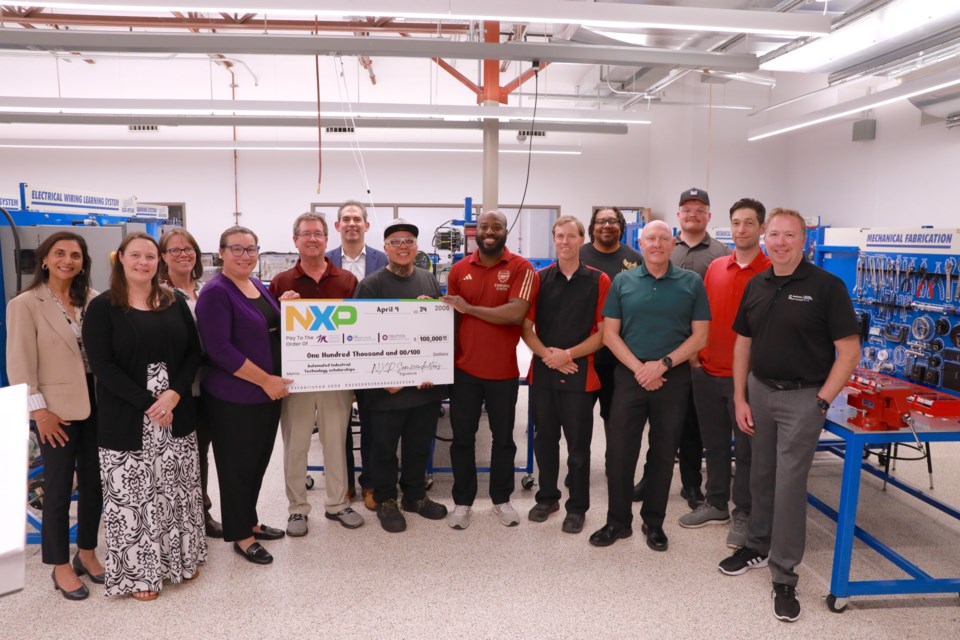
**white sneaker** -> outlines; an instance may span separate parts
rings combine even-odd
[[[469,525],[470,521],[471,507],[464,505],[455,505],[454,509],[450,513],[447,518],[447,522],[450,527],[457,530],[465,530]]]
[[[506,502],[501,504],[495,504],[493,507],[494,511],[498,516],[502,525],[510,527],[518,525],[520,522],[520,517],[510,502]]]

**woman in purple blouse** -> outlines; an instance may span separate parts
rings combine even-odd
[[[272,453],[280,416],[280,399],[288,395],[286,385],[292,381],[280,378],[280,308],[262,283],[251,275],[257,263],[259,250],[257,236],[249,229],[237,225],[224,231],[220,239],[219,249],[223,264],[222,272],[211,279],[202,289],[196,307],[198,329],[207,355],[207,362],[202,384],[205,418],[210,426],[220,489],[224,539],[233,542],[235,551],[254,564],[270,564],[274,558],[257,541],[280,539],[284,531],[260,524],[256,508],[263,477]]]

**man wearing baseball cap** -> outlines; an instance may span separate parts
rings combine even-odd
[[[364,405],[371,422],[372,444],[370,458],[377,516],[386,532],[400,532],[406,530],[406,522],[401,510],[432,520],[440,520],[447,516],[447,508],[427,497],[425,477],[432,439],[435,435],[442,399],[447,397],[447,385],[434,386],[432,382],[424,382],[417,386],[378,388],[365,391]],[[354,297],[366,299],[436,299],[442,294],[434,274],[413,265],[418,249],[418,227],[399,217],[388,224],[384,232],[384,248],[388,261],[386,267],[366,276],[359,284]],[[398,444],[401,448],[403,465],[399,475],[399,483],[403,493],[402,502],[398,502]]]
[[[676,237],[676,244],[670,258],[671,265],[696,272],[702,280],[712,260],[731,254],[731,249],[710,236],[706,228],[711,218],[709,194],[705,190],[694,187],[682,192],[679,199],[678,219],[680,230]],[[691,391],[687,404],[685,422],[679,435],[679,467],[682,486],[681,495],[694,510],[705,498],[701,488],[702,445],[698,420]],[[634,489],[634,501],[642,501],[649,462],[648,457],[643,477]]]

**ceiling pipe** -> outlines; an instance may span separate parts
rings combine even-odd
[[[407,58],[429,58],[438,57],[483,60],[509,60],[638,66],[661,65],[671,67],[709,68],[733,71],[757,71],[758,59],[750,54],[731,54],[624,46],[523,43],[473,43],[434,38],[412,38],[245,34],[229,33],[181,33],[116,31],[30,30],[0,28],[0,50],[29,50],[124,51],[140,53],[204,53],[270,55],[360,55]]]
[[[3,21],[30,27],[43,26],[66,27],[118,27],[167,29],[171,28],[255,31],[301,31],[308,33],[318,28],[322,32],[350,32],[363,31],[381,33],[398,33],[403,30],[408,33],[456,35],[468,33],[468,24],[407,22],[400,25],[389,23],[374,23],[358,20],[344,21],[282,20],[266,18],[241,22],[227,17],[218,18],[197,16],[178,18],[150,16],[41,13],[20,14],[8,8],[2,8]]]

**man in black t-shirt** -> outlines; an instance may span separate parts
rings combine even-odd
[[[627,223],[622,213],[617,207],[603,207],[595,210],[591,218],[587,231],[591,243],[583,245],[580,251],[580,260],[584,265],[603,271],[612,282],[617,274],[636,268],[644,262],[640,252],[620,242]],[[594,366],[601,385],[598,394],[601,416],[604,421],[608,420],[614,389],[614,374],[618,361],[608,348],[603,347],[594,354]]]
[[[769,216],[765,235],[766,249],[773,267],[753,277],[746,286],[733,327],[736,333],[733,368],[735,413],[739,429],[752,437],[751,493],[753,506],[749,517],[747,543],[718,565],[723,574],[738,575],[769,564],[773,580],[775,618],[791,623],[801,615],[796,593],[798,577],[795,568],[802,560],[805,544],[807,480],[828,407],[845,385],[860,358],[859,328],[847,289],[839,278],[804,261],[805,221],[797,211],[776,208]]]
[[[398,482],[403,492],[402,507],[404,511],[417,513],[430,520],[441,520],[447,516],[447,508],[427,497],[425,477],[431,442],[434,438],[442,399],[447,396],[447,385],[435,386],[428,381],[416,387],[399,387],[364,390],[364,408],[369,412],[372,428],[372,476],[378,517],[384,530],[390,532],[400,532],[406,530],[406,522],[397,499],[398,460],[397,449],[400,444],[403,463]],[[367,276],[359,283],[354,297],[368,299],[391,299],[440,298],[440,286],[432,274],[413,265],[417,252],[418,227],[401,219],[395,219],[384,229],[384,249],[389,261],[387,266]]]

